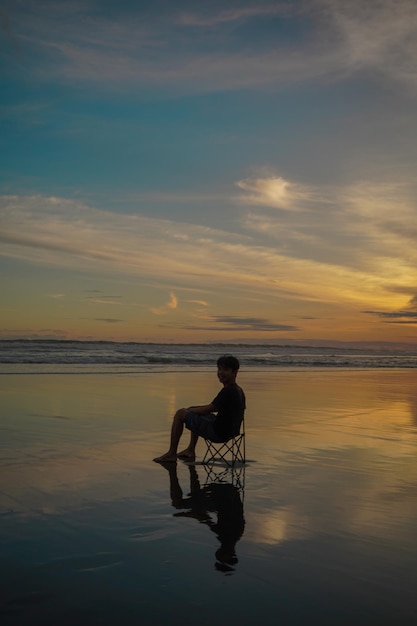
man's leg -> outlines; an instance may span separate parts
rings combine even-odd
[[[179,441],[183,432],[184,426],[184,422],[186,413],[186,409],[179,409],[174,416],[171,429],[170,447],[167,453],[161,456],[153,459],[156,462],[173,462],[177,460],[177,450]]]
[[[184,460],[195,461],[195,450],[199,437],[199,435],[191,431],[190,436],[190,441],[188,447],[182,451],[178,453],[177,457]]]

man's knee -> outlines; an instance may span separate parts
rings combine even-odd
[[[185,408],[182,408],[177,410],[174,416],[174,420],[183,422],[185,421],[185,417],[187,412]]]

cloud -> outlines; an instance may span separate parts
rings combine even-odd
[[[271,322],[267,319],[256,317],[219,316],[214,316],[213,320],[216,324],[216,330],[231,330],[231,328],[238,331],[246,330],[263,331],[295,331],[300,330],[298,327],[285,324]]]
[[[187,300],[185,301],[193,304],[197,304],[203,307],[207,307],[209,303],[203,300]]]
[[[258,192],[239,199],[242,205],[253,205],[241,220],[248,232],[259,234],[265,242],[274,240],[284,254],[293,258],[306,259],[342,268],[368,272],[370,277],[383,276],[388,289],[404,294],[415,286],[415,268],[417,264],[416,231],[415,185],[412,181],[407,184],[400,180],[364,180],[340,187],[329,185],[317,187],[310,186],[308,191],[296,182],[288,181],[277,175],[269,178],[256,179],[256,185],[251,178],[239,183],[239,187]],[[278,207],[285,209],[277,212]]]
[[[88,298],[88,301],[95,304],[112,305],[116,305],[120,306],[122,302],[112,300],[110,299],[92,298]]]
[[[244,7],[239,7],[232,9],[215,11],[209,6],[204,8],[209,10],[210,14],[205,15],[187,12],[182,14],[179,18],[179,23],[188,26],[196,26],[211,27],[230,22],[234,22],[248,20],[253,18],[268,17],[279,15],[284,16],[289,14],[290,10],[287,4],[278,2],[275,4],[268,4],[264,5],[260,4]]]
[[[417,311],[412,311],[401,310],[397,311],[365,311],[363,312],[377,315],[382,318],[395,319],[403,320],[407,318],[414,319],[417,321]]]
[[[409,308],[414,311],[417,311],[417,294],[410,299],[410,301],[408,307]]]
[[[398,310],[385,311],[365,310],[364,313],[376,316],[386,323],[397,324],[417,324],[417,296],[413,296],[405,308]]]
[[[169,299],[163,306],[159,307],[152,307],[151,306],[150,311],[156,315],[163,315],[167,314],[170,310],[174,310],[178,308],[178,299],[174,292],[170,292],[169,296],[171,297]]]
[[[98,290],[85,290],[84,294],[85,293],[96,294],[101,294],[97,297],[95,294],[94,296],[90,295],[86,296],[86,300],[91,303],[103,305],[120,306],[122,305],[122,296],[118,295],[104,295],[102,291]]]
[[[1,255],[33,264],[71,269],[103,276],[134,276],[156,283],[172,285],[168,303],[153,309],[154,313],[174,311],[178,306],[177,289],[191,289],[219,295],[233,293],[237,297],[256,298],[272,307],[276,298],[290,300],[361,303],[361,308],[376,309],[383,305],[395,284],[409,290],[415,283],[417,252],[414,246],[406,245],[403,236],[384,230],[385,219],[375,198],[371,199],[372,211],[360,204],[362,215],[347,194],[337,211],[331,204],[304,212],[301,221],[297,212],[288,211],[268,213],[268,207],[260,207],[257,219],[243,218],[246,233],[232,226],[234,232],[188,223],[146,217],[142,215],[115,214],[74,201],[55,197],[32,196],[28,197],[8,196],[0,197],[2,228],[0,232]],[[393,209],[399,222],[402,210],[411,219],[413,214],[403,196]],[[269,225],[267,232],[256,229],[260,219]],[[395,300],[402,309],[403,295],[398,290]],[[118,302],[109,298],[97,297],[104,303]]]
[[[116,85],[129,90],[144,86],[194,92],[269,87],[307,82],[344,80],[354,74],[368,71],[370,76],[375,76],[417,87],[417,72],[414,60],[417,55],[417,7],[414,0],[351,0],[313,0],[301,1],[293,3],[243,3],[227,9],[222,5],[208,7],[192,5],[192,13],[177,6],[157,3],[149,10],[123,10],[95,13],[94,4],[51,2],[6,2],[5,14],[10,15],[14,48],[18,45],[24,63],[38,80],[52,79],[68,82],[88,82],[114,89]],[[280,20],[279,25],[293,34],[293,38],[278,37],[270,25],[272,19]],[[269,28],[260,28],[261,20]]]
[[[323,0],[317,4],[322,5],[329,20],[329,26],[334,31],[334,35],[340,37],[346,52],[346,64],[351,71],[360,70],[369,70],[376,71],[383,75],[387,75],[392,79],[417,86],[417,68],[415,62],[417,55],[417,5],[414,0],[368,0],[364,2],[360,0]]]
[[[167,304],[167,307],[171,309],[176,309],[178,305],[178,299],[176,296],[172,291],[170,294],[170,299]]]
[[[11,328],[4,328],[0,330],[0,337],[12,340],[25,340],[30,339],[34,340],[39,339],[49,339],[56,340],[69,338],[69,334],[67,330],[51,329],[44,329],[22,328],[17,329]]]
[[[292,209],[301,209],[303,203],[314,199],[312,196],[312,191],[301,185],[286,180],[280,176],[273,176],[265,178],[250,178],[237,181],[236,185],[241,189],[248,193],[239,197],[240,200],[246,203],[256,205],[263,205],[276,208],[289,210]]]
[[[115,318],[94,318],[95,321],[99,321],[112,324],[117,323],[123,322],[124,321],[123,319]]]
[[[203,318],[206,323],[202,325],[193,325],[185,324],[181,326],[177,325],[174,327],[188,330],[230,332],[252,331],[259,332],[282,332],[280,331],[290,332],[299,331],[301,328],[291,325],[273,322],[267,319],[259,317],[222,316],[221,316],[206,316]],[[164,325],[163,327],[172,327],[174,325]]]

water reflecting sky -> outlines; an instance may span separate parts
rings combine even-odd
[[[150,460],[166,449],[170,418],[175,407],[210,401],[218,391],[216,376],[205,372],[128,375],[27,375],[1,377],[1,448],[0,503],[2,624],[187,624],[229,620],[241,624],[416,624],[415,569],[417,558],[417,371],[411,370],[392,371],[279,371],[240,373],[240,382],[249,398],[246,425],[248,462],[239,483],[231,473],[225,484],[215,484],[202,465],[162,467]]]

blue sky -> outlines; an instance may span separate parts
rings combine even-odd
[[[2,76],[0,178],[2,315],[0,336],[185,341],[396,341],[417,343],[416,188],[417,4],[412,0],[275,2],[41,2],[5,0],[0,11]]]

